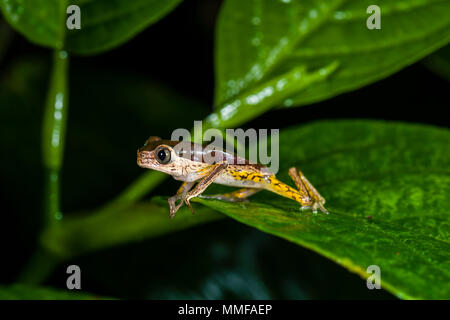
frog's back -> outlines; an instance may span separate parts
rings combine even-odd
[[[217,164],[225,161],[230,165],[234,165],[237,170],[240,166],[245,167],[249,170],[261,170],[266,171],[269,169],[265,166],[260,164],[253,164],[248,160],[235,154],[222,149],[222,148],[208,144],[202,145],[186,141],[177,141],[163,140],[164,143],[171,146],[177,154],[177,156],[196,162],[201,162],[207,164]]]
[[[214,180],[214,183],[236,187],[245,188],[263,188],[269,181],[274,175],[269,171],[267,167],[258,164],[254,165],[254,164],[241,165],[229,164],[227,168]]]

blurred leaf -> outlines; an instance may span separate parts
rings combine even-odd
[[[104,297],[100,297],[92,294],[84,293],[78,291],[60,290],[45,287],[41,287],[19,284],[15,284],[8,286],[0,286],[0,300],[84,300],[101,299],[105,299]]]
[[[366,21],[369,16],[365,11],[373,1],[313,0],[306,1],[294,0],[253,0],[247,1],[227,0],[224,4],[219,16],[216,32],[216,82],[215,103],[217,107],[254,87],[256,83],[264,83],[302,65],[308,70],[319,69],[336,61],[340,68],[325,81],[319,81],[309,86],[297,94],[293,93],[277,105],[298,106],[329,98],[343,92],[356,89],[385,77],[416,61],[444,45],[450,40],[450,2],[446,0],[409,0],[393,1],[381,0],[376,3],[381,9],[381,30],[369,30],[366,26]]]
[[[66,15],[67,0],[0,0],[0,8],[5,18],[10,24],[13,27],[31,41],[37,44],[53,48],[62,48],[64,41],[64,34],[66,27],[65,23]]]
[[[169,207],[166,199],[157,198],[149,202],[138,203],[126,208],[120,207],[97,211],[70,215],[63,219],[58,226],[47,229],[42,238],[43,246],[49,251],[63,258],[67,258],[93,251],[131,242],[141,241],[194,226],[203,223],[223,218],[223,215],[219,214],[208,208],[199,208],[194,215],[186,208],[180,209],[173,221],[169,217]]]
[[[68,50],[79,54],[92,54],[102,52],[117,46],[125,42],[150,25],[158,21],[176,7],[183,0],[136,0],[132,1],[126,0],[97,0],[93,1],[89,0],[75,0],[70,4],[77,4],[81,7],[82,21],[81,30],[74,30],[68,32],[67,46]]]
[[[310,86],[323,81],[337,69],[338,63],[334,62],[319,69],[312,72],[306,72],[305,68],[301,67],[293,68],[291,71],[287,72],[251,89],[222,105],[219,110],[208,116],[205,123],[204,128],[212,127],[221,129],[236,127],[249,121],[269,110],[280,103],[295,92],[296,93],[306,89]]]
[[[426,67],[435,73],[450,82],[450,45],[447,45],[426,58],[423,61]]]
[[[281,237],[315,251],[363,277],[367,277],[366,268],[371,265],[378,265],[381,269],[381,286],[401,298],[450,299],[450,260],[449,245],[450,223],[450,134],[448,130],[419,125],[370,121],[324,121],[297,128],[286,129],[280,133],[280,154],[281,166],[279,178],[288,183],[287,169],[293,165],[301,169],[327,200],[328,215],[300,211],[298,203],[265,191],[253,197],[249,203],[229,203],[216,200],[196,199],[207,206],[222,212],[243,223]]]
[[[7,24],[3,20],[1,16],[0,17],[0,64],[5,54],[11,39],[11,30]]]
[[[160,19],[177,6],[183,0],[168,0],[164,1],[154,0],[137,0],[133,1],[121,0],[75,0],[70,2],[66,0],[36,0],[32,1],[16,0],[0,0],[0,7],[9,23],[31,41],[37,44],[59,49],[64,48],[79,54],[93,54],[113,48],[125,42],[147,27]],[[79,5],[81,13],[81,29],[67,30],[66,19],[70,16],[66,12],[68,5]]]

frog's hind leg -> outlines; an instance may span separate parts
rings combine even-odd
[[[313,203],[311,197],[310,197],[306,188],[302,183],[297,186],[298,190],[278,180],[275,176],[271,176],[271,177],[267,179],[267,183],[264,188],[269,191],[273,192],[281,196],[294,200],[302,205],[301,210],[309,209]]]
[[[216,199],[224,201],[233,202],[247,202],[248,200],[247,198],[262,190],[263,189],[251,188],[243,188],[233,192],[221,194],[213,195],[203,195],[199,196],[199,197],[207,199]]]
[[[318,208],[324,213],[328,214],[327,210],[324,206],[325,200],[315,188],[303,174],[301,171],[294,167],[290,168],[288,173],[296,185],[300,192],[304,194],[308,194],[311,199],[312,204],[311,205],[311,209],[316,213]]]

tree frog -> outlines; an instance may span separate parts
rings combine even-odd
[[[137,163],[140,167],[159,171],[170,175],[175,179],[183,182],[177,193],[168,200],[170,208],[170,217],[173,218],[180,207],[185,204],[194,212],[189,200],[195,197],[210,198],[233,202],[242,201],[248,201],[247,198],[262,190],[267,190],[300,203],[302,209],[311,209],[315,214],[319,208],[324,213],[329,213],[324,206],[325,200],[303,174],[295,167],[289,168],[289,174],[296,186],[297,190],[278,180],[274,174],[269,171],[267,167],[259,164],[252,164],[247,160],[219,149],[211,149],[191,142],[164,140],[158,137],[150,137],[142,147],[137,150]],[[226,194],[212,195],[201,195],[211,183],[242,188]],[[215,162],[205,161],[208,157],[220,160]]]

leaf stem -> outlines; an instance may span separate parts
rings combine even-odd
[[[68,63],[68,55],[66,51],[60,50],[55,50],[53,54],[53,66],[44,113],[42,132],[42,158],[45,175],[45,180],[43,212],[42,232],[39,237],[38,248],[22,272],[19,276],[19,281],[21,282],[37,284],[45,280],[60,260],[42,247],[41,239],[44,231],[51,226],[58,227],[57,222],[62,219],[62,214],[60,208],[60,173],[63,161],[65,133],[66,128],[68,101],[67,97],[68,93],[67,79]]]
[[[46,175],[46,182],[44,212],[44,227],[62,218],[59,200],[60,178],[60,171],[62,166],[64,150],[64,144],[66,128],[68,101],[67,97],[68,93],[67,82],[68,60],[68,56],[67,52],[60,50],[55,50],[53,56],[53,67],[43,120],[42,139],[42,148],[43,164]]]

